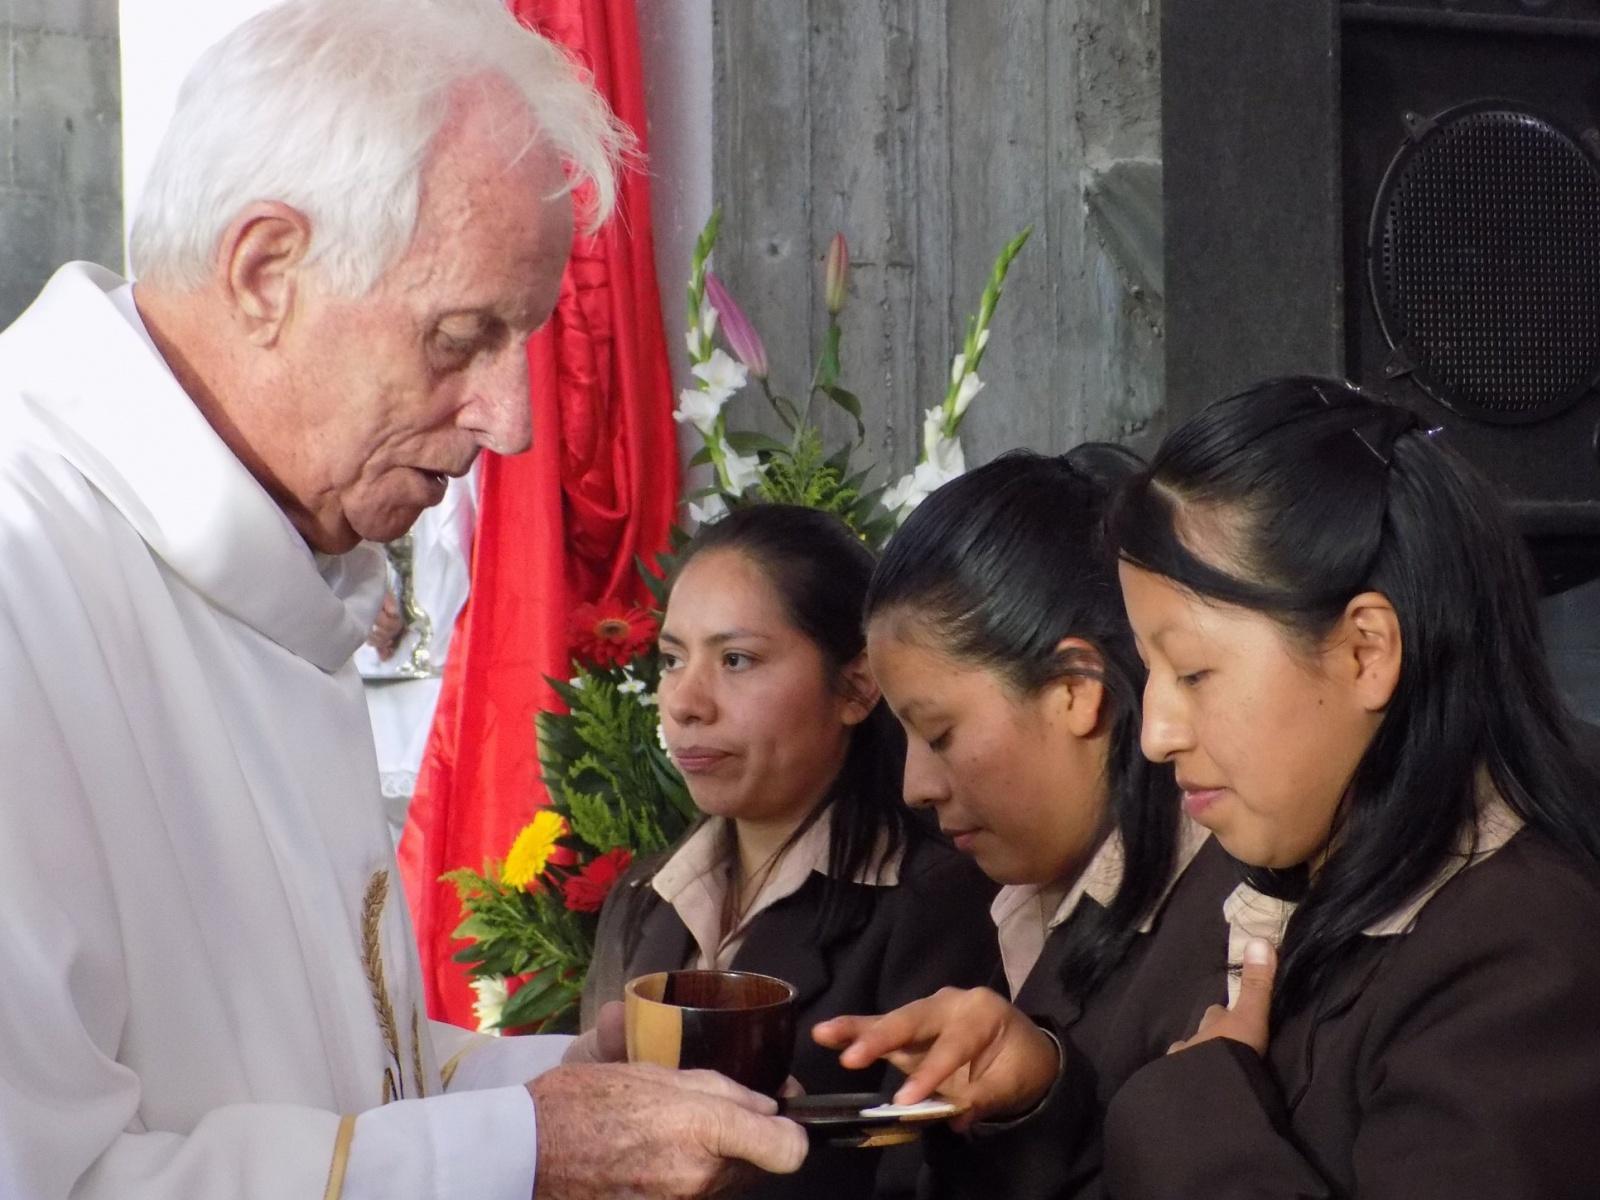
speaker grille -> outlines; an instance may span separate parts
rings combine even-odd
[[[1585,147],[1542,116],[1506,101],[1484,100],[1451,109],[1430,121],[1408,116],[1410,135],[1389,165],[1375,201],[1367,247],[1369,281],[1383,332],[1394,352],[1385,370],[1392,376],[1406,374],[1437,400],[1463,415],[1490,422],[1531,422],[1555,415],[1579,400],[1600,376],[1600,169]]]

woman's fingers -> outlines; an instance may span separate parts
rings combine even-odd
[[[813,1037],[822,1044],[832,1047],[845,1046],[839,1061],[847,1068],[860,1069],[894,1052],[916,1047],[937,1037],[942,1025],[940,995],[936,994],[877,1017],[846,1016],[824,1022],[813,1029]]]
[[[894,1104],[915,1104],[945,1088],[946,1084],[984,1052],[987,1040],[994,1039],[995,1031],[968,1027],[955,1027],[944,1030],[907,1074],[907,1079],[894,1095]]]

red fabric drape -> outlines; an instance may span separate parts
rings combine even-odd
[[[633,560],[663,550],[677,504],[679,477],[670,378],[654,266],[648,177],[634,169],[621,180],[617,214],[596,238],[578,236],[554,316],[528,345],[534,444],[530,453],[510,460],[488,455],[482,465],[470,593],[448,659],[443,687],[401,850],[402,869],[419,941],[429,1012],[436,1018],[470,1026],[472,996],[450,935],[462,916],[452,887],[436,882],[442,872],[504,855],[516,833],[546,798],[538,777],[534,715],[557,702],[544,677],[569,675],[566,624],[573,605],[614,595],[646,600]],[[644,144],[646,121],[636,18],[632,0],[510,0],[517,17],[573,50],[593,73],[597,86]]]

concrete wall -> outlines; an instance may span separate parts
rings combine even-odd
[[[646,98],[651,203],[656,265],[667,344],[677,387],[687,386],[691,379],[680,333],[684,323],[684,298],[694,243],[712,207],[712,0],[642,0],[637,11]],[[685,460],[699,448],[700,440],[689,425],[678,427]]]
[[[1031,224],[1035,233],[1013,269],[981,374],[987,384],[963,430],[969,464],[1018,445],[1060,451],[1086,438],[1134,437],[1150,428],[1161,404],[1160,294],[1159,265],[1159,27],[1153,0],[1021,0],[999,5],[946,0],[745,0],[716,6],[715,192],[725,214],[717,267],[765,336],[779,391],[792,396],[806,385],[824,321],[820,263],[832,232],[843,230],[854,252],[852,299],[845,315],[844,383],[861,397],[867,414],[867,452],[896,476],[916,460],[922,411],[942,399],[952,356],[995,256],[1010,235]],[[840,413],[828,425],[834,444],[854,431]]]
[[[57,266],[71,260],[86,259],[121,268],[120,109],[118,65],[118,13],[116,0],[0,0],[0,61],[5,75],[0,111],[4,122],[3,150],[0,154],[0,327],[10,322],[31,300]]]

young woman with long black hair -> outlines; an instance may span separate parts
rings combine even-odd
[[[928,1183],[934,1195],[1033,1197],[1081,1194],[1098,1176],[1098,1140],[1082,1130],[1085,1115],[1104,1109],[1101,1082],[1118,1078],[1116,1063],[1141,1053],[1145,1031],[1124,1000],[1131,987],[1209,968],[1221,982],[1221,959],[1188,940],[1169,943],[1179,954],[1154,954],[1152,936],[1173,903],[1215,912],[1236,879],[1220,861],[1206,871],[1187,870],[1205,832],[1180,816],[1171,769],[1148,764],[1139,748],[1141,666],[1100,530],[1110,495],[1142,462],[1117,446],[1085,445],[1062,457],[1011,453],[946,485],[925,500],[891,541],[874,575],[867,602],[868,648],[874,674],[907,733],[905,800],[934,810],[946,832],[1003,888],[993,907],[1005,969],[987,990],[943,992],[885,1017],[875,1036],[900,1028],[914,1042],[914,1029],[999,1025],[1034,1043],[1019,1053],[1039,1065],[1039,1086],[1053,1086],[1048,1102],[1018,1123],[976,1125],[968,1138],[929,1134]],[[862,1031],[863,1022],[849,1017],[816,1030],[824,1044],[845,1046]],[[1058,1071],[1056,1046],[1027,1017],[1052,1030],[1067,1060]],[[1185,1032],[1186,1013],[1171,1017],[1169,1041]],[[844,1059],[854,1065],[872,1057],[859,1046]]]
[[[1268,383],[1214,405],[1169,436],[1146,471],[1132,478],[1109,523],[1128,615],[1148,670],[1142,740],[1148,757],[1175,769],[1185,812],[1215,833],[1186,874],[1230,863],[1239,882],[1215,908],[1175,891],[1149,941],[1151,959],[1192,947],[1223,970],[1144,977],[1122,995],[1128,1019],[1142,1026],[1143,1049],[1110,1065],[1109,1104],[1080,1114],[1079,1138],[1103,1127],[1104,1178],[1084,1195],[1141,1197],[1575,1200],[1600,1195],[1593,1131],[1600,1126],[1600,786],[1574,750],[1570,721],[1547,676],[1526,555],[1490,488],[1411,414],[1336,381],[1301,378]],[[939,1022],[917,1031],[863,1026],[855,1053],[889,1051],[912,1072],[902,1093],[912,1100],[943,1084],[973,1097],[979,1114],[1012,1112],[1046,1100],[1056,1058],[1012,1022]],[[975,1079],[945,1083],[964,1064]]]
[[[1269,383],[1211,407],[1172,435],[1122,499],[1112,526],[1130,619],[1149,666],[1143,744],[1152,759],[1174,765],[1186,808],[1248,872],[1225,908],[1241,979],[1230,1007],[1209,1010],[1194,1035],[1132,1077],[1107,1113],[1107,1177],[1116,1196],[1560,1198],[1600,1196],[1600,1016],[1600,788],[1573,748],[1569,719],[1548,677],[1526,556],[1489,488],[1411,413],[1333,381],[1304,378]]]
[[[780,977],[796,985],[797,1044],[791,1072],[809,1094],[874,1090],[883,1077],[846,1071],[807,1036],[811,1023],[844,1012],[895,1006],[947,983],[973,984],[989,977],[997,960],[995,936],[985,914],[994,887],[900,803],[904,740],[868,669],[860,616],[874,557],[841,520],[811,508],[750,504],[697,531],[672,578],[659,642],[663,661],[659,697],[664,737],[704,818],[672,852],[629,873],[603,910],[584,1008],[591,1023],[601,1002],[618,999],[626,979],[655,971],[693,967],[748,970]],[[818,1146],[797,1175],[764,1179],[751,1194],[844,1199],[875,1194],[880,1154]]]

